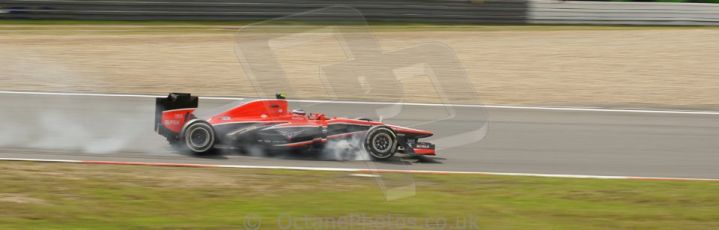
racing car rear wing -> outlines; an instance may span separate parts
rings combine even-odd
[[[165,98],[156,98],[155,122],[154,125],[155,131],[168,138],[172,138],[176,137],[180,130],[176,130],[179,125],[180,129],[188,119],[187,118],[194,109],[198,107],[198,96],[192,96],[188,93],[171,93]],[[168,120],[168,115],[180,115],[184,116],[178,120]],[[168,114],[172,111],[178,111],[174,114]],[[181,110],[183,109],[188,109],[185,111]]]

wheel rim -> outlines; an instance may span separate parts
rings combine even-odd
[[[197,150],[204,148],[209,144],[210,140],[210,135],[208,131],[208,130],[201,128],[197,128],[191,130],[189,135],[188,136],[190,146],[194,149]]]
[[[392,147],[393,142],[391,137],[388,134],[384,133],[379,133],[373,137],[371,141],[373,149],[376,150],[376,154],[379,154],[380,157],[387,156],[390,151]]]

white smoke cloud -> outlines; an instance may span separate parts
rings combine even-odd
[[[116,123],[109,123],[103,126],[84,122],[83,117],[78,117],[62,111],[50,110],[35,114],[28,114],[21,119],[14,119],[22,122],[6,122],[0,126],[0,147],[16,147],[40,149],[71,150],[86,153],[104,154],[125,151],[137,151],[146,152],[159,150],[146,145],[136,145],[140,136],[147,130],[151,130],[150,126],[143,123],[135,124],[118,118]],[[88,112],[88,116],[93,116],[93,112]],[[103,118],[111,120],[113,118]]]
[[[371,160],[369,155],[366,150],[362,147],[363,143],[363,137],[360,135],[353,135],[352,138],[347,139],[333,140],[328,142],[322,150],[320,155],[320,159],[326,160],[345,161],[367,161]]]

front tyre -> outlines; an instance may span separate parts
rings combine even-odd
[[[186,149],[190,151],[195,154],[207,154],[212,152],[216,140],[215,135],[214,129],[208,122],[201,120],[194,119],[188,122],[183,131],[180,137],[180,140]]]
[[[384,126],[376,126],[369,129],[365,138],[364,143],[364,148],[374,160],[386,160],[394,156],[397,150],[397,144],[398,144],[396,135],[394,131],[388,127]]]

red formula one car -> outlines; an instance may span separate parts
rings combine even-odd
[[[207,154],[219,148],[260,149],[271,152],[282,151],[301,151],[326,148],[328,143],[337,140],[357,140],[354,148],[363,149],[375,160],[389,159],[397,153],[403,153],[411,155],[435,155],[434,144],[418,141],[418,139],[433,136],[432,132],[385,124],[367,119],[352,119],[336,117],[328,118],[322,113],[307,114],[300,110],[288,111],[288,103],[280,93],[276,99],[255,100],[240,105],[205,119],[198,119],[193,113],[198,105],[198,97],[183,93],[170,93],[167,98],[156,98],[155,130],[172,144],[197,154]]]

